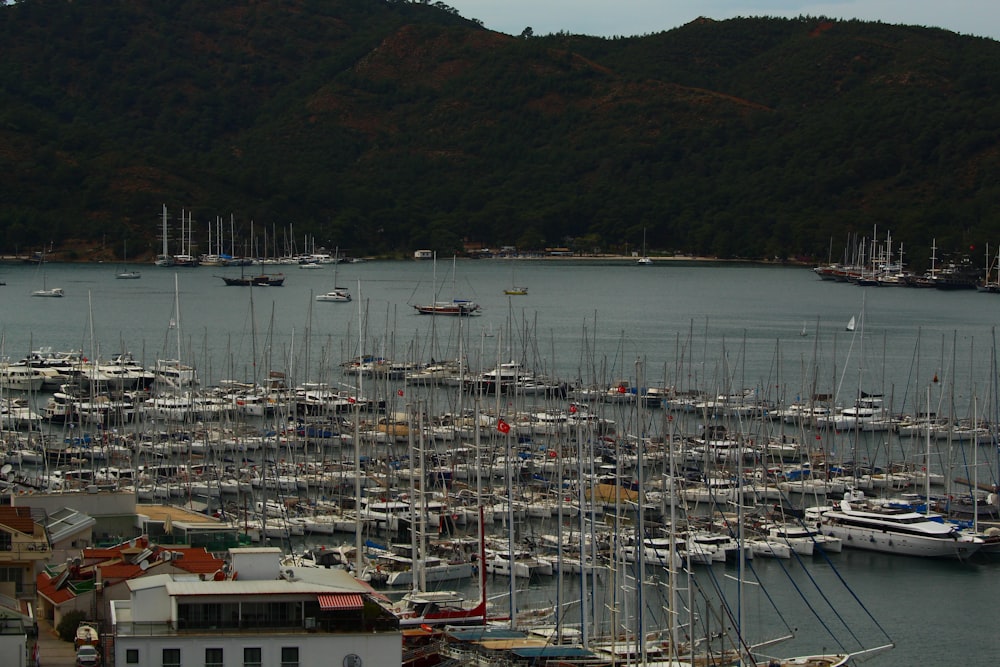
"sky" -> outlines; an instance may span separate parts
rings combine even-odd
[[[702,16],[719,20],[741,16],[820,16],[942,28],[962,34],[1000,39],[1000,0],[830,0],[823,2],[792,0],[442,0],[466,19],[479,19],[487,29],[519,36],[527,26],[538,36],[563,31],[571,33],[605,37],[642,35],[673,29]]]

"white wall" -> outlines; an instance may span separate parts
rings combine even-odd
[[[263,665],[281,665],[281,647],[299,646],[299,666],[306,667],[324,665],[339,666],[348,654],[356,654],[361,657],[364,665],[374,667],[400,665],[402,658],[402,641],[400,633],[354,634],[302,633],[274,635],[253,634],[237,635],[182,635],[143,637],[117,637],[115,643],[115,666],[128,667],[126,660],[126,649],[139,649],[139,665],[161,665],[163,648],[181,648],[181,665],[204,665],[205,648],[222,648],[225,667],[243,667],[243,647],[261,647]]]
[[[4,634],[0,636],[0,662],[6,667],[25,667],[27,659],[26,654],[27,639],[25,634]]]
[[[168,622],[173,618],[172,609],[172,599],[167,593],[164,586],[156,586],[132,591],[132,621],[137,623],[146,622]]]
[[[71,507],[77,511],[93,517],[119,515],[134,515],[136,511],[136,497],[134,493],[101,491],[96,493],[79,492],[60,494],[39,493],[21,496],[13,496],[10,503],[14,506],[22,506],[43,508],[50,515],[65,507]]]

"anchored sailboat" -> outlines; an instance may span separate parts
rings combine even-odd
[[[125,242],[123,252],[123,265],[117,270],[115,275],[116,279],[137,279],[141,278],[141,273],[136,270],[130,270],[127,266],[127,242]]]
[[[652,259],[646,255],[646,231],[644,227],[643,234],[643,241],[642,256],[636,261],[637,265],[652,265],[653,263]]]
[[[51,288],[47,288],[45,265],[44,250],[40,255],[39,268],[42,278],[42,288],[35,290],[31,293],[31,296],[36,297],[64,297],[63,289],[58,287]]]
[[[321,302],[350,302],[352,297],[348,288],[337,286],[338,280],[338,269],[340,261],[339,256],[339,246],[335,252],[334,263],[334,287],[328,292],[316,296],[315,300]]]
[[[515,267],[512,259],[511,270],[511,287],[505,289],[503,294],[510,295],[528,295],[528,286],[518,285],[516,284],[514,271]]]
[[[468,316],[480,314],[480,305],[472,300],[455,298],[450,301],[442,301],[437,299],[436,272],[436,254],[434,257],[434,264],[435,300],[429,304],[415,304],[413,307],[421,314],[459,316]],[[453,257],[453,275],[455,270],[454,263],[455,261]]]

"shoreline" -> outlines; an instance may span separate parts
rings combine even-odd
[[[457,259],[473,261],[512,261],[597,262],[636,262],[640,256],[609,254],[565,255],[526,254],[511,256],[502,255],[490,256],[481,256],[459,255]],[[811,267],[816,263],[792,259],[754,259],[746,258],[730,259],[707,256],[674,255],[649,256],[654,264],[658,263],[741,264]],[[54,251],[44,262],[54,264],[100,264],[121,263],[122,260],[112,257],[92,259],[79,258],[71,259],[58,257],[60,251]],[[0,264],[39,264],[38,258],[32,255],[21,255],[0,255]],[[433,261],[403,256],[373,256],[358,258],[364,261],[420,262]],[[154,266],[153,258],[136,257],[128,261],[129,266]],[[295,262],[275,265],[296,266]]]

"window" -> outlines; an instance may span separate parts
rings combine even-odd
[[[180,649],[174,648],[164,648],[162,651],[162,667],[180,667],[181,663],[181,653]]]
[[[12,538],[11,534],[0,530],[0,550],[9,551],[13,549]]]
[[[19,567],[0,567],[0,582],[5,583],[13,583],[17,593],[24,593],[23,568]],[[2,532],[0,532],[0,536],[6,535]]]
[[[224,663],[223,656],[223,648],[205,648],[205,667],[223,667]]]
[[[299,647],[281,647],[281,667],[299,667]]]
[[[139,664],[139,649],[126,649],[126,664]]]
[[[262,652],[260,647],[244,647],[244,654],[243,663],[244,667],[261,667],[262,663]]]

